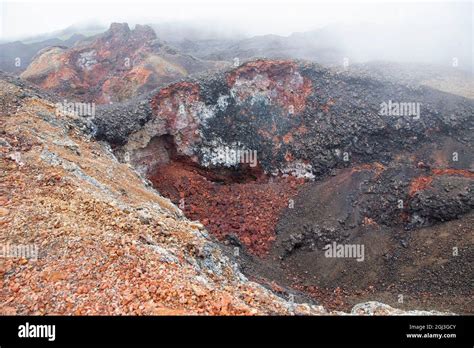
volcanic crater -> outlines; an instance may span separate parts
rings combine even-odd
[[[376,300],[407,309],[433,309],[463,313],[472,309],[473,240],[474,174],[472,149],[474,100],[422,86],[409,86],[331,70],[312,63],[289,60],[254,60],[234,68],[170,84],[129,102],[99,107],[95,122],[97,138],[109,142],[120,160],[128,163],[144,176],[156,190],[177,205],[191,219],[200,221],[221,242],[247,275],[283,295],[293,294],[331,309],[345,310],[364,300]],[[419,118],[408,115],[381,115],[379,106],[387,101],[416,102],[421,105]],[[364,246],[364,259],[327,257],[325,247],[334,244]],[[235,153],[257,152],[257,165],[235,161]],[[225,160],[229,153],[234,155],[234,160]]]

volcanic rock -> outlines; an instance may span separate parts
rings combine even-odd
[[[187,216],[198,219],[222,241],[237,237],[242,245],[244,260],[250,254],[246,269],[254,277],[264,277],[303,291],[330,308],[347,310],[371,294],[384,301],[395,301],[399,293],[406,293],[409,305],[463,311],[469,301],[469,275],[472,271],[472,255],[473,161],[472,157],[474,100],[422,86],[412,86],[324,68],[316,64],[287,60],[255,60],[225,71],[168,85],[130,102],[122,110],[119,106],[98,108],[96,137],[111,143],[118,158],[132,165],[160,191],[181,207]],[[365,245],[366,254],[363,262],[345,258],[326,258],[323,248],[333,243]],[[233,154],[257,152],[257,166],[253,167]],[[398,105],[398,112],[383,112],[384,105]],[[453,247],[463,251],[463,257],[453,257]],[[406,112],[412,103],[419,112]],[[437,246],[423,249],[424,242]],[[141,106],[147,113],[136,112]]]
[[[46,90],[53,91],[66,98],[92,103],[106,103],[125,100],[133,96],[152,90],[158,86],[168,83],[192,73],[215,68],[219,65],[214,62],[200,60],[188,55],[182,55],[159,40],[151,27],[140,25],[131,30],[126,23],[113,23],[107,31],[91,38],[87,38],[79,41],[71,48],[56,46],[45,48],[38,53],[26,70],[22,73],[21,77],[36,84]]]

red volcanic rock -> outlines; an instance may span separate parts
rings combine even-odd
[[[261,94],[269,95],[272,101],[289,111],[290,115],[296,112],[300,112],[306,107],[306,99],[312,92],[312,84],[310,80],[299,73],[297,64],[293,61],[279,60],[272,61],[262,60],[258,60],[246,64],[232,71],[227,77],[227,82],[230,88],[234,89],[237,100],[244,100],[250,97]]]
[[[425,189],[431,184],[433,179],[432,177],[425,176],[421,176],[416,178],[410,183],[409,194],[410,198],[411,197],[417,192]]]
[[[444,175],[449,176],[458,176],[470,179],[474,179],[474,173],[468,170],[451,168],[437,168],[432,170],[433,176],[421,176],[416,178],[410,183],[409,196],[412,197],[416,192],[424,190],[429,187],[433,180],[435,176],[440,176]]]
[[[45,89],[53,91],[65,97],[82,100],[86,102],[107,103],[113,101],[121,101],[142,93],[150,91],[159,86],[176,80],[192,73],[214,68],[217,64],[210,62],[202,61],[190,56],[180,54],[157,39],[156,35],[151,27],[138,25],[132,30],[125,24],[113,23],[106,32],[97,36],[79,41],[73,48],[51,47],[40,51],[21,77],[34,83]]]
[[[198,131],[200,124],[198,114],[202,107],[199,94],[200,90],[199,85],[189,82],[183,82],[171,85],[160,90],[152,99],[150,103],[154,114],[156,118],[164,120],[166,128],[166,133],[176,136],[176,144],[180,152],[190,154],[191,152],[190,147],[200,140]]]
[[[225,240],[229,236],[237,237],[250,253],[255,255],[264,256],[269,250],[275,238],[275,226],[283,210],[291,204],[291,200],[304,184],[304,180],[291,177],[280,177],[270,180],[262,175],[254,180],[247,176],[243,182],[232,181],[231,176],[222,176],[215,182],[216,174],[185,163],[175,161],[157,167],[149,177],[157,189],[181,208],[189,218],[201,221],[211,233],[221,240]],[[227,181],[225,186],[219,181]]]

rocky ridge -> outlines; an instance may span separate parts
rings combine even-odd
[[[180,210],[167,199],[163,198],[127,164],[120,163],[107,144],[93,140],[83,129],[84,120],[72,116],[56,115],[55,104],[48,100],[47,95],[32,89],[19,80],[3,76],[0,80],[0,93],[2,104],[0,119],[2,125],[1,142],[2,182],[0,219],[2,245],[36,245],[39,251],[37,260],[23,257],[2,258],[0,271],[2,282],[0,313],[5,314],[146,314],[174,315],[181,314],[243,314],[329,314],[321,306],[290,302],[249,280],[238,271],[237,266],[200,223],[187,220]],[[399,310],[376,303],[369,303],[353,314],[400,314]],[[416,314],[435,314],[435,312],[416,312]]]
[[[171,47],[160,41],[151,27],[144,25],[138,25],[132,30],[124,23],[112,23],[109,29],[104,33],[78,41],[73,47],[69,48],[58,46],[47,47],[36,54],[28,68],[22,73],[21,77],[36,84],[45,90],[51,91],[70,100],[101,104],[125,100],[190,74],[220,67],[219,63],[201,60],[188,55],[181,54]]]

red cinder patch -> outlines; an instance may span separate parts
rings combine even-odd
[[[409,194],[411,198],[416,192],[425,189],[429,187],[435,176],[447,175],[451,175],[460,176],[473,179],[474,178],[474,174],[472,171],[461,169],[447,168],[442,169],[432,169],[432,176],[421,176],[413,180],[410,185]]]
[[[150,178],[156,188],[164,195],[181,207],[188,218],[201,221],[211,233],[224,241],[228,235],[235,235],[252,254],[263,256],[268,252],[271,244],[275,239],[275,227],[281,213],[288,205],[289,199],[295,196],[305,181],[290,176],[286,178],[276,178],[270,182],[263,174],[255,179],[250,179],[243,182],[230,182],[225,185],[221,183],[212,181],[196,168],[187,164],[179,162],[172,162],[156,169]]]
[[[283,140],[285,144],[288,144],[293,141],[293,136],[290,132],[288,133],[283,136]]]
[[[462,176],[468,178],[474,178],[474,172],[468,170],[460,169],[447,168],[445,169],[433,169],[433,171],[432,171],[434,175],[455,175]]]
[[[421,176],[416,178],[411,182],[409,190],[409,196],[411,197],[418,191],[426,189],[431,183],[433,179],[432,177],[426,176]]]

